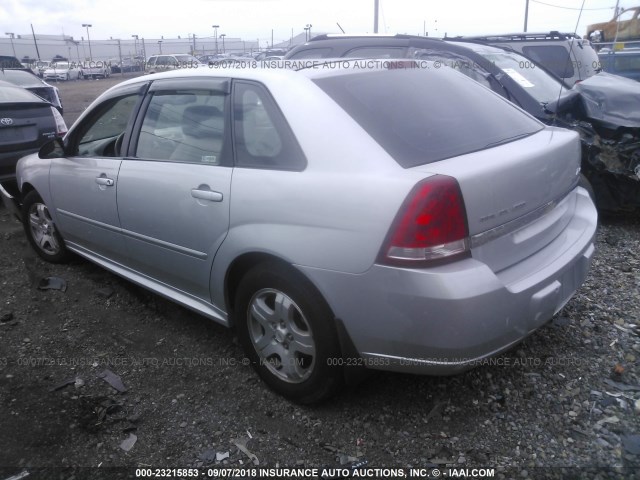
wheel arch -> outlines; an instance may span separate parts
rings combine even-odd
[[[228,326],[234,329],[235,300],[238,286],[242,278],[253,268],[263,263],[272,263],[285,268],[311,288],[326,306],[331,315],[330,319],[338,337],[341,355],[357,359],[360,355],[341,318],[336,317],[335,313],[318,287],[301,271],[289,262],[272,254],[261,252],[251,252],[240,255],[228,266],[224,284],[224,295],[228,318]],[[344,379],[348,385],[356,385],[366,376],[364,367],[354,367],[344,368]]]
[[[260,264],[269,263],[275,264],[286,269],[313,288],[319,297],[323,302],[327,303],[320,291],[307,276],[289,262],[277,256],[263,252],[249,252],[242,254],[232,261],[227,270],[224,283],[224,298],[229,320],[229,327],[234,327],[235,298],[238,286],[242,278],[252,269]]]
[[[32,184],[28,182],[24,182],[21,187],[21,198],[23,201],[25,197],[32,191],[36,190],[36,189]]]

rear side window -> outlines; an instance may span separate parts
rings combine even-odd
[[[269,93],[264,86],[254,83],[237,81],[234,88],[234,119],[236,166],[243,167],[289,170],[302,170],[306,165],[306,160],[302,151],[282,113]]]
[[[505,100],[462,75],[447,68],[435,69],[416,69],[372,71],[361,73],[352,72],[341,75],[316,79],[315,83],[330,96],[384,148],[400,165],[406,168],[426,164],[480,150],[535,133],[543,128],[541,123],[521,111]]]
[[[567,49],[561,46],[547,45],[549,46],[525,46],[522,48],[523,54],[549,70],[557,76],[562,79],[574,77],[574,68]],[[529,68],[536,68],[532,64]]]

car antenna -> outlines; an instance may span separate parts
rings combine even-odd
[[[343,28],[342,28],[338,22],[336,22],[337,26],[339,27],[343,34],[345,34],[346,33]]]

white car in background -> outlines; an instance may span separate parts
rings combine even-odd
[[[102,61],[90,61],[84,62],[81,66],[83,79],[86,79],[90,77],[95,78],[101,77],[102,78],[108,78],[111,73],[111,67],[110,62]]]
[[[81,71],[77,64],[72,63],[66,62],[54,62],[44,71],[43,76],[44,80],[78,80],[81,75]]]

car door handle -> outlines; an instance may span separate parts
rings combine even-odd
[[[97,177],[95,180],[98,185],[105,186],[113,186],[114,184],[114,180],[110,178],[104,177]]]
[[[195,188],[191,190],[191,196],[198,199],[206,200],[214,202],[221,202],[223,199],[223,194],[219,192],[209,190],[195,189]]]

